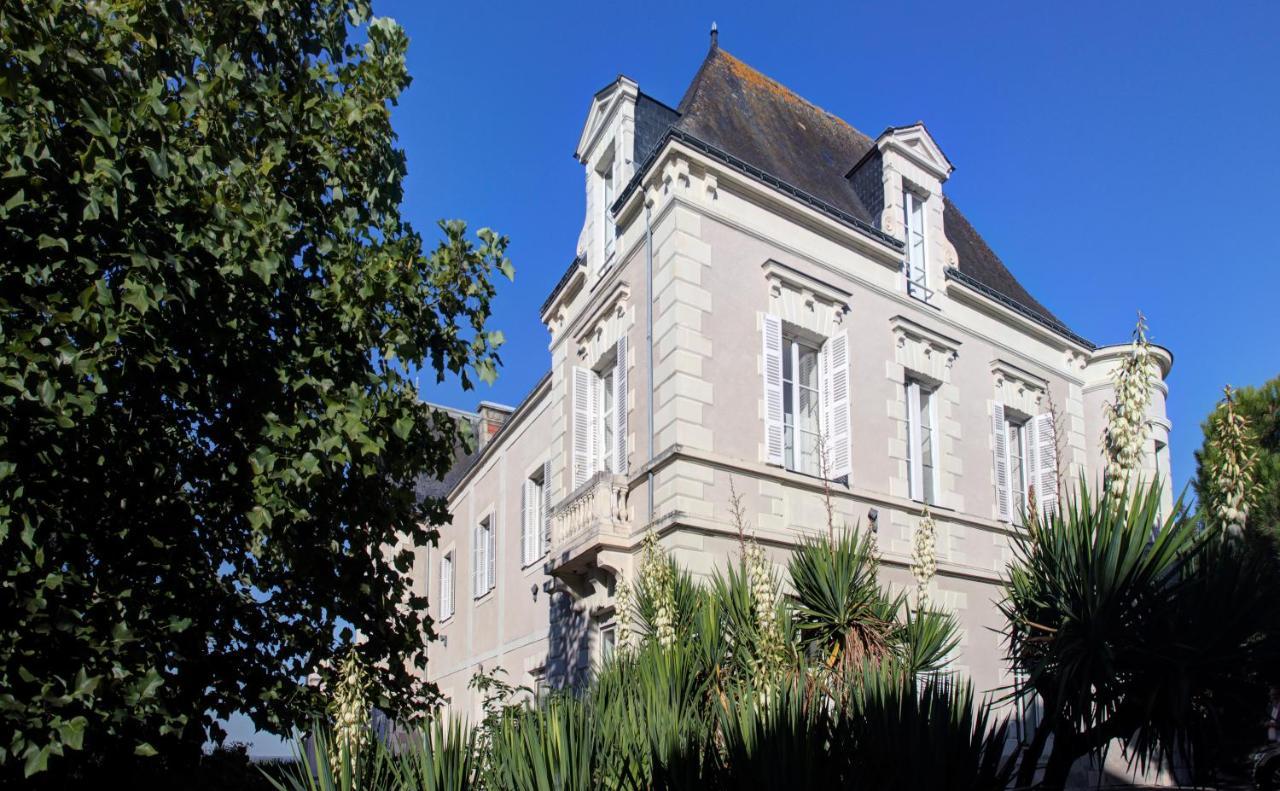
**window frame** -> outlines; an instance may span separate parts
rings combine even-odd
[[[455,550],[451,548],[441,555],[440,592],[440,621],[443,623],[453,618],[456,611],[456,565]]]
[[[908,294],[928,303],[934,293],[930,287],[928,246],[927,213],[928,197],[920,194],[916,189],[904,182],[902,193],[904,233],[904,266]],[[918,223],[919,249],[919,262],[913,261],[912,220],[914,216]],[[916,262],[920,273],[919,279],[915,279]]]
[[[1028,432],[1032,423],[1031,419],[1018,417],[1006,408],[1004,425],[1006,445],[1006,466],[1008,471],[1010,495],[1010,520],[1016,524],[1020,518],[1019,514],[1025,514],[1028,502],[1028,490],[1032,485],[1030,474],[1030,448],[1028,444]],[[1019,458],[1018,476],[1015,476],[1013,466],[1015,429],[1016,431]],[[1020,477],[1020,481],[1015,478]]]
[[[602,623],[598,626],[600,651],[599,660],[602,665],[616,655],[617,647],[617,626],[616,622],[609,622],[607,623]]]
[[[605,155],[597,172],[599,178],[602,207],[601,211],[602,257],[601,272],[608,268],[616,252],[616,223],[611,213],[611,206],[617,195],[615,181],[616,161],[617,153],[612,149]]]
[[[496,551],[496,519],[494,513],[490,512],[480,519],[477,526],[480,534],[479,539],[473,549],[473,565],[472,569],[473,581],[478,577],[476,565],[483,560],[484,566],[483,586],[477,587],[473,597],[477,601],[482,600],[496,589],[496,558],[492,556]]]
[[[616,438],[615,390],[617,383],[614,375],[615,367],[614,363],[609,363],[597,372],[597,381],[599,410],[596,417],[599,449],[595,472],[614,472],[617,436]]]
[[[548,553],[548,543],[543,537],[549,532],[543,523],[548,517],[544,506],[546,499],[546,464],[539,464],[525,477],[526,485],[525,499],[521,515],[521,549],[522,569],[528,569],[535,566]],[[534,518],[530,521],[528,497],[533,496],[532,507]],[[536,550],[531,554],[527,553],[527,548],[532,545]],[[529,531],[533,531],[533,537],[529,536]]]
[[[822,408],[823,388],[824,383],[821,368],[822,350],[820,345],[816,345],[795,333],[788,332],[784,329],[782,336],[782,395],[783,465],[785,469],[796,473],[818,477],[823,474],[820,447],[820,443],[824,441]],[[811,391],[817,418],[814,430],[799,428],[801,394],[803,390]],[[810,434],[815,438],[813,470],[804,469],[799,461],[801,450],[798,442],[800,433]],[[813,355],[814,386],[801,384],[799,375],[801,349]],[[792,379],[787,379],[789,369]],[[788,402],[793,409],[788,410]]]
[[[938,434],[937,401],[938,387],[918,378],[909,376],[905,382],[906,409],[908,424],[908,489],[911,499],[929,505],[938,505],[941,497],[940,462],[940,443]],[[924,426],[921,417],[927,417],[929,437],[929,476],[925,475],[922,454]],[[923,400],[927,395],[927,404]]]

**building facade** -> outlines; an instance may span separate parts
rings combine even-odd
[[[457,711],[474,718],[481,703],[467,685],[476,672],[502,669],[510,683],[557,687],[579,684],[614,646],[615,583],[635,572],[641,540],[650,530],[687,569],[705,576],[737,558],[737,536],[728,505],[733,492],[743,499],[751,531],[780,569],[800,537],[828,529],[824,492],[829,491],[839,526],[878,532],[884,582],[907,586],[913,532],[927,507],[938,527],[938,566],[930,601],[957,614],[964,631],[953,666],[984,692],[1009,682],[999,634],[999,582],[1028,496],[1048,509],[1079,480],[1101,477],[1104,406],[1112,397],[1112,374],[1129,345],[1098,347],[1074,333],[1023,288],[946,196],[952,165],[923,123],[892,127],[871,139],[713,45],[676,109],[660,103],[622,76],[594,96],[574,155],[584,172],[586,211],[576,256],[540,311],[549,335],[550,370],[521,403],[510,409],[485,404],[477,420],[501,427],[434,488],[449,499],[453,523],[442,527],[438,547],[419,548],[414,581],[427,595],[440,639],[429,647],[428,672]],[[1147,472],[1170,476],[1164,381],[1173,358],[1156,347]]]

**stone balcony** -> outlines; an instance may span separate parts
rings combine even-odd
[[[553,572],[575,571],[592,559],[600,549],[625,544],[631,532],[631,519],[628,503],[628,482],[626,477],[603,471],[596,474],[553,508],[550,515],[551,529],[550,565]]]

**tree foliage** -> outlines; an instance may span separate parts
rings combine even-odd
[[[400,215],[405,157],[396,146],[389,111],[408,82],[405,35],[392,21],[371,19],[368,0],[44,1],[0,5],[0,548],[6,560],[0,587],[0,723],[0,764],[35,773],[52,757],[84,748],[152,753],[163,739],[197,747],[231,711],[246,711],[258,726],[282,733],[316,708],[297,680],[324,666],[356,628],[390,710],[420,709],[431,692],[414,682],[432,629],[418,600],[405,601],[410,552],[382,553],[403,536],[421,546],[448,517],[443,502],[414,502],[414,479],[444,474],[460,436],[453,420],[417,401],[416,373],[459,376],[465,386],[494,374],[501,335],[485,330],[496,272],[511,275],[504,236],[446,221],[434,250]]]

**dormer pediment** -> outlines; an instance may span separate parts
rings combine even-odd
[[[619,76],[616,80],[595,94],[574,154],[579,161],[585,161],[605,131],[610,128],[621,107],[628,101],[633,107],[638,94],[638,83],[624,76]]]
[[[909,126],[888,128],[876,141],[876,147],[886,153],[892,152],[897,153],[940,180],[944,182],[955,169],[921,121]]]

